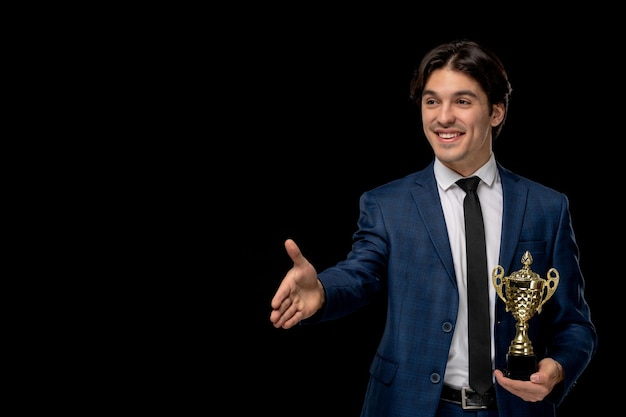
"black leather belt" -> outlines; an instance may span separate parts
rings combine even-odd
[[[496,409],[497,407],[495,393],[495,388],[492,386],[485,394],[481,395],[468,387],[464,387],[460,389],[456,389],[444,384],[441,395],[441,400],[447,401],[461,405],[463,409]]]

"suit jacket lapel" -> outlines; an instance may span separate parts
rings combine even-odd
[[[451,280],[456,282],[453,262],[447,230],[433,169],[434,163],[431,163],[429,167],[419,172],[415,179],[416,188],[412,191],[412,195],[423,222],[428,232],[436,251],[442,262]]]
[[[520,259],[513,259],[521,232],[526,208],[526,202],[528,194],[528,189],[519,183],[519,177],[515,174],[505,169],[498,164],[499,173],[501,178],[503,195],[503,215],[500,254],[500,265],[507,271],[511,271],[514,264],[518,266]]]

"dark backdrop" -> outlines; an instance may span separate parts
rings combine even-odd
[[[236,331],[245,348],[237,354],[240,366],[228,386],[244,396],[232,406],[243,409],[252,394],[255,409],[274,415],[358,416],[368,377],[368,369],[384,324],[384,301],[342,320],[313,327],[274,330],[269,320],[270,300],[291,263],[282,245],[286,238],[294,238],[306,256],[320,271],[343,258],[349,250],[358,215],[358,198],[361,192],[424,167],[433,155],[422,133],[417,109],[408,103],[408,89],[413,69],[426,50],[440,41],[467,36],[486,43],[500,55],[509,72],[513,95],[505,128],[493,147],[497,158],[505,167],[568,194],[581,254],[581,264],[587,281],[587,295],[600,336],[600,351],[558,412],[560,416],[572,416],[589,405],[590,394],[611,374],[610,362],[616,355],[608,331],[611,306],[620,303],[608,295],[606,284],[618,266],[612,235],[621,229],[617,207],[610,195],[612,146],[622,137],[612,82],[618,74],[600,58],[599,46],[609,42],[607,35],[586,30],[554,32],[546,21],[541,32],[530,24],[519,30],[501,22],[498,33],[458,29],[440,30],[446,17],[432,17],[433,22],[386,28],[369,22],[351,22],[282,23],[248,37],[238,63],[240,112],[235,129],[246,129],[233,154],[242,156],[237,166],[244,179],[235,190],[246,203],[239,208],[234,285],[244,285],[252,313]]]

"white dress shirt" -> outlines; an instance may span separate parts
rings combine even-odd
[[[469,386],[468,343],[468,333],[466,249],[463,204],[465,193],[456,183],[462,176],[442,164],[439,160],[435,158],[434,170],[446,223],[450,242],[458,288],[459,304],[457,321],[448,358],[448,362],[444,378],[445,383],[457,388]],[[489,161],[470,176],[477,176],[481,179],[477,191],[480,201],[485,227],[488,273],[485,278],[489,283],[489,289],[492,351],[492,364],[494,355],[494,339],[493,335],[496,295],[491,276],[493,269],[498,265],[501,234],[503,201],[501,180],[497,168],[493,152]]]

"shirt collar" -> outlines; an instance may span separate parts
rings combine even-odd
[[[434,168],[434,172],[438,185],[445,191],[463,177],[456,172],[447,167],[436,158],[435,157]],[[489,160],[482,166],[469,176],[477,176],[490,187],[491,187],[495,180],[497,171],[494,153],[492,152]]]

